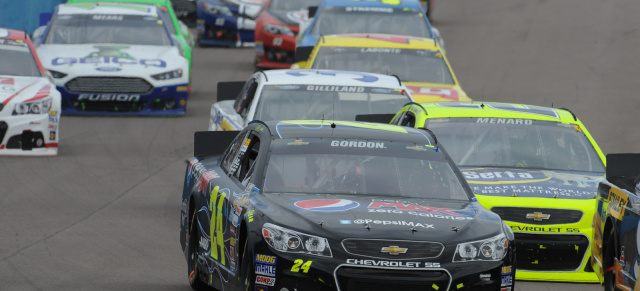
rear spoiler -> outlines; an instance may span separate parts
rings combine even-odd
[[[356,115],[355,119],[356,121],[367,122],[371,122],[389,124],[392,120],[395,115],[396,114],[358,114],[360,115]]]
[[[633,193],[635,187],[636,181],[640,176],[640,154],[633,154],[627,153],[625,154],[606,154],[606,160],[607,164],[606,169],[606,177],[608,181]]]
[[[235,100],[241,91],[244,86],[245,82],[243,81],[235,81],[231,82],[217,82],[217,102],[228,100]]]
[[[231,143],[235,138],[238,135],[239,131],[199,131],[194,133],[194,156],[200,157],[205,156],[215,156],[222,155],[226,149]]]

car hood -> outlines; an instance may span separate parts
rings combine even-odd
[[[470,101],[469,97],[466,94],[458,85],[449,85],[432,83],[414,82],[403,82],[411,94],[415,101],[419,103],[426,102],[458,101]]]
[[[0,75],[0,101],[3,107],[10,103],[19,103],[30,100],[35,100],[49,96],[54,88],[46,77],[25,77]]]
[[[187,68],[187,62],[180,54],[178,48],[170,46],[126,45],[96,44],[83,44],[81,45],[41,45],[37,50],[43,64],[46,68],[68,74],[72,72],[76,74],[90,74],[95,76],[130,75],[151,74],[164,72],[181,68]]]
[[[598,183],[605,178],[604,173],[582,172],[563,171],[555,170],[537,170],[514,168],[480,168],[460,167],[460,169],[475,194],[480,195],[510,197],[522,197],[545,198],[584,199],[593,199],[597,191]]]
[[[488,233],[497,234],[501,228],[499,217],[476,202],[464,201],[438,201],[427,199],[415,199],[395,197],[339,195],[326,195],[266,194],[275,208],[280,210],[267,212],[273,222],[282,226],[291,227],[305,233],[315,234],[338,240],[349,237],[406,240],[427,240],[444,242],[463,241],[473,238],[486,238]]]

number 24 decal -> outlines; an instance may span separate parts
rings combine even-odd
[[[304,262],[304,261],[300,259],[296,259],[291,269],[292,272],[300,272],[301,268],[303,271],[303,273],[308,273],[309,270],[312,263],[312,261],[310,261]]]

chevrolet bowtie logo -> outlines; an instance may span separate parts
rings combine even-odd
[[[397,246],[391,246],[387,247],[383,247],[381,250],[381,252],[385,252],[390,254],[393,255],[403,254],[407,252],[408,248],[401,248]]]
[[[536,221],[541,221],[544,219],[549,219],[550,217],[550,215],[548,214],[544,214],[540,212],[536,212],[532,213],[528,213],[526,216],[527,219],[533,219]]]

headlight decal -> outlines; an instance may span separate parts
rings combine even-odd
[[[152,75],[151,77],[156,80],[168,80],[172,79],[181,78],[183,74],[183,70],[181,69],[177,69],[175,70],[169,71],[157,74]]]
[[[12,114],[13,115],[36,114],[47,114],[51,106],[52,99],[49,95],[51,86],[51,84],[47,84],[42,87],[33,97],[20,103],[16,105]],[[15,96],[22,92],[22,90],[15,94]],[[12,96],[10,99],[14,97]]]
[[[265,241],[271,247],[278,251],[293,253],[301,253],[321,256],[332,257],[332,253],[327,239],[320,237],[302,233],[288,229],[269,223],[264,223],[262,230],[262,234]]]
[[[265,24],[264,29],[265,32],[278,35],[282,34],[285,35],[294,36],[293,32],[291,30],[288,26],[280,25],[269,24]]]
[[[458,244],[453,258],[453,262],[476,261],[480,261],[484,260],[489,261],[493,261],[502,260],[506,255],[508,248],[508,241],[505,235],[502,233],[493,237],[483,240],[461,243]]]

